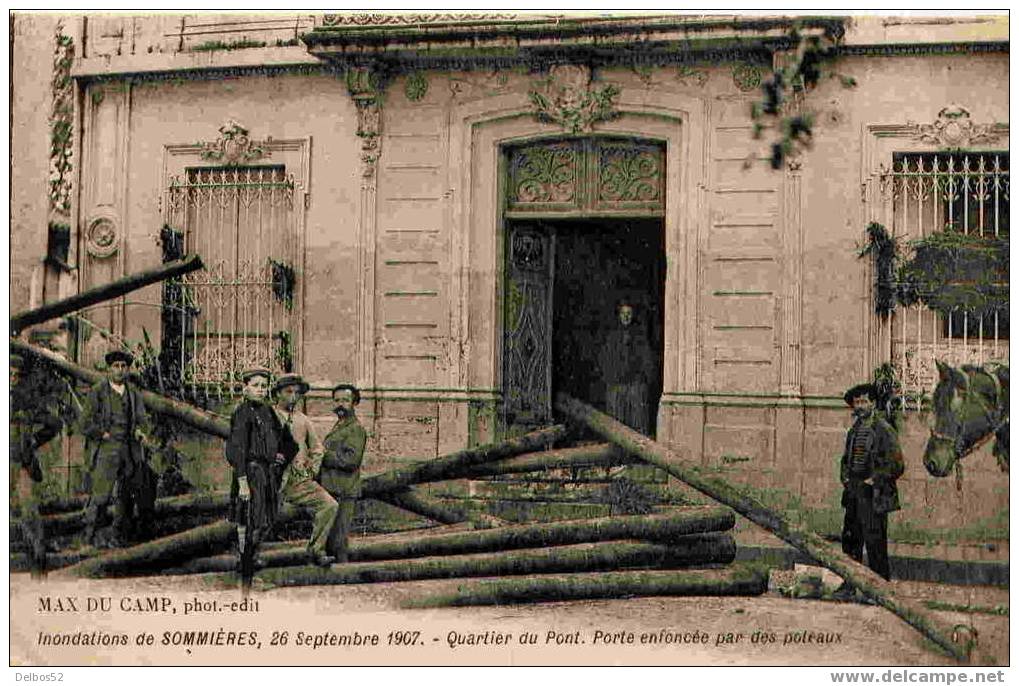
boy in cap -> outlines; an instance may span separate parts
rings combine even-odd
[[[340,384],[333,388],[332,395],[337,421],[325,439],[325,453],[318,482],[337,500],[339,510],[328,543],[328,551],[341,563],[348,561],[347,542],[357,500],[360,494],[360,469],[366,442],[366,432],[356,417],[354,408],[360,402],[360,393],[356,387],[346,384]]]
[[[155,442],[150,436],[150,424],[140,392],[129,383],[128,374],[134,358],[130,353],[116,349],[106,354],[105,361],[108,367],[108,378],[94,386],[85,400],[80,422],[82,434],[86,437],[86,458],[89,469],[90,495],[85,514],[87,542],[96,544],[96,532],[101,514],[117,493],[113,524],[117,537],[108,542],[111,546],[121,545],[124,539],[143,531],[151,522],[155,497],[154,477],[146,459],[145,448],[154,446]]]
[[[32,390],[22,383],[25,366],[24,359],[17,355],[10,355],[9,363],[10,433],[10,510],[20,510],[21,524],[33,575],[37,575],[45,570],[45,539],[34,486],[44,478],[36,450],[56,436],[62,425],[60,420],[39,398],[33,397]]]
[[[876,389],[872,384],[858,384],[844,394],[845,403],[851,407],[855,421],[848,433],[841,462],[840,476],[844,489],[842,499],[845,514],[842,542],[843,552],[862,563],[864,547],[867,551],[868,567],[886,579],[890,579],[890,567],[887,552],[887,513],[901,508],[895,482],[904,472],[903,458],[895,430],[875,409]],[[844,584],[837,592],[841,596],[849,592],[848,584]]]
[[[298,453],[283,475],[282,496],[284,502],[310,509],[314,516],[312,533],[308,546],[308,555],[311,562],[324,567],[328,566],[336,559],[326,552],[327,540],[336,519],[338,507],[336,502],[322,486],[315,481],[323,458],[324,448],[314,429],[311,420],[296,408],[300,398],[309,391],[309,386],[298,374],[287,374],[279,377],[273,389],[277,416],[297,443]]]
[[[238,545],[242,578],[248,583],[254,568],[261,562],[257,557],[258,546],[274,523],[278,512],[281,476],[287,464],[298,452],[297,446],[267,401],[271,372],[264,368],[251,368],[242,373],[243,399],[231,416],[231,432],[225,446],[226,459],[233,468],[234,476],[232,492],[235,518],[238,528]]]

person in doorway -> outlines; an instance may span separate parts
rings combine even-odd
[[[242,371],[243,399],[231,416],[229,437],[225,446],[225,455],[234,472],[232,490],[233,512],[238,531],[238,545],[240,572],[245,585],[249,584],[253,570],[263,564],[258,555],[258,547],[275,522],[279,507],[279,497],[283,471],[298,452],[298,446],[267,401],[271,375],[270,370],[258,367]]]
[[[309,389],[309,385],[297,374],[287,374],[279,377],[273,389],[276,412],[285,429],[289,431],[298,446],[297,455],[283,474],[282,489],[282,499],[286,503],[311,510],[313,517],[313,527],[308,546],[308,555],[311,563],[326,567],[336,560],[327,553],[327,541],[337,517],[338,507],[336,500],[315,480],[321,466],[324,453],[323,444],[317,436],[310,419],[296,408],[299,401]]]
[[[843,552],[861,563],[866,549],[868,567],[886,579],[890,579],[890,568],[887,550],[887,513],[900,509],[896,481],[904,472],[904,461],[895,430],[875,409],[876,389],[872,384],[860,384],[848,389],[843,398],[852,409],[854,423],[848,432],[840,467],[840,475],[843,488],[842,505],[845,510],[842,544]],[[852,592],[849,584],[844,584],[836,592],[838,597],[847,597]]]
[[[35,577],[45,572],[46,554],[46,542],[37,500],[36,484],[43,480],[43,474],[37,450],[55,437],[63,425],[56,412],[51,411],[45,400],[37,397],[23,382],[26,363],[21,356],[11,354],[9,360],[10,436],[9,502],[12,520],[15,512],[19,513],[24,542],[27,547],[31,572]]]
[[[86,462],[90,467],[88,475],[90,493],[85,515],[87,541],[93,545],[117,546],[134,537],[148,535],[153,519],[155,495],[155,476],[148,462],[146,448],[154,448],[157,442],[150,437],[151,429],[141,394],[127,379],[134,357],[125,351],[115,350],[106,354],[105,359],[109,371],[107,379],[97,384],[86,397],[81,418],[81,430],[86,440]],[[97,540],[97,530],[105,509],[114,499],[114,536],[105,542]]]
[[[634,306],[629,301],[621,301],[616,308],[616,319],[599,356],[600,372],[605,384],[605,404],[607,413],[631,428],[645,435],[650,435],[650,404],[649,389],[654,372],[651,347],[642,325],[636,319]]]
[[[340,564],[348,560],[348,538],[357,500],[360,494],[360,469],[365,448],[367,434],[355,415],[355,407],[360,401],[360,394],[357,388],[348,384],[339,384],[331,391],[337,421],[325,439],[325,452],[319,477],[320,484],[337,500],[339,509],[328,543],[328,551]]]

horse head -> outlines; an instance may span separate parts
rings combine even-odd
[[[924,465],[930,474],[937,477],[947,476],[959,460],[977,447],[990,435],[1000,433],[1008,417],[1007,410],[1002,404],[1002,374],[979,367],[964,365],[960,370],[938,361],[939,382],[932,397],[934,414],[924,457]],[[1006,453],[1003,459],[999,456],[1003,469],[1007,469],[1007,440],[996,443],[996,452],[1003,448]],[[1007,384],[1007,367],[1005,372]]]
[[[940,361],[936,361],[939,376],[939,381],[933,396],[933,404],[934,414],[923,460],[927,471],[934,477],[945,477],[950,473],[960,455],[962,428],[960,413],[963,403],[964,396],[968,391],[969,381],[966,374]]]

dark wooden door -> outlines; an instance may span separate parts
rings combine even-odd
[[[506,427],[511,431],[515,427],[526,428],[550,424],[552,415],[552,325],[554,284],[555,236],[551,228],[536,222],[510,223],[508,233],[508,266],[505,303],[504,380],[504,418]]]

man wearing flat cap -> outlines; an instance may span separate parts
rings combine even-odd
[[[35,484],[44,480],[37,450],[57,435],[62,425],[58,415],[50,409],[44,399],[36,397],[23,381],[26,366],[23,358],[17,355],[10,355],[9,365],[10,427],[10,511],[19,511],[24,541],[28,547],[28,552],[33,576],[45,570],[45,538],[39,511]]]
[[[327,553],[327,540],[336,519],[338,508],[337,503],[315,479],[320,469],[324,452],[323,444],[317,435],[310,419],[296,408],[301,398],[309,389],[309,385],[298,374],[285,374],[277,379],[272,392],[276,401],[275,410],[281,422],[297,443],[298,453],[283,474],[282,489],[283,502],[311,510],[313,517],[313,527],[308,546],[309,562],[325,567],[329,565],[336,559]]]
[[[355,415],[355,406],[360,402],[360,394],[357,388],[348,384],[339,384],[331,391],[337,421],[325,438],[325,452],[318,481],[336,500],[339,508],[335,523],[328,540],[328,552],[341,564],[348,560],[348,538],[357,500],[360,494],[360,469],[363,458],[367,434]]]
[[[840,472],[843,488],[842,504],[845,514],[842,542],[843,552],[861,563],[866,548],[868,567],[886,579],[890,579],[890,568],[887,551],[887,516],[889,512],[900,509],[896,480],[904,473],[904,462],[895,429],[875,410],[876,388],[871,384],[859,384],[845,392],[844,401],[851,407],[855,421],[848,433],[842,458]],[[845,585],[839,591],[847,591],[849,586]]]
[[[129,383],[128,376],[134,357],[125,351],[116,350],[105,354],[109,377],[93,387],[86,399],[80,421],[81,430],[86,439],[86,462],[89,466],[90,495],[85,514],[87,541],[95,545],[97,530],[102,513],[116,495],[114,526],[117,537],[108,543],[119,546],[122,541],[135,535],[144,535],[152,520],[155,496],[155,479],[146,457],[145,447],[154,447],[155,441],[150,438],[150,424],[140,392]]]
[[[298,447],[267,401],[271,372],[264,368],[250,368],[241,373],[243,384],[243,399],[233,412],[230,423],[230,435],[225,444],[225,455],[234,472],[232,495],[234,518],[238,526],[238,546],[240,569],[245,585],[249,583],[255,566],[261,566],[257,548],[275,522],[279,507],[279,495],[283,471],[298,452]]]

